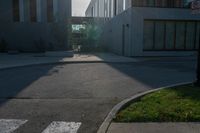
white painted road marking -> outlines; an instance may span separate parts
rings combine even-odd
[[[57,122],[55,121],[51,123],[42,133],[77,133],[77,132],[81,125],[81,123],[69,122]]]
[[[28,120],[23,120],[9,119],[0,119],[0,133],[11,133],[22,125],[26,123],[27,121]]]

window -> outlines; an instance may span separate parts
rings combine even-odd
[[[165,22],[163,21],[157,21],[153,23],[155,24],[154,31],[155,29],[154,34],[155,35],[154,38],[155,36],[154,41],[154,46],[155,50],[161,50],[165,48],[165,45],[164,47],[166,39],[165,38],[166,35],[165,30],[166,29],[165,26]]]
[[[19,4],[19,0],[13,0],[12,2],[13,6],[12,4],[13,10],[13,21],[15,22],[19,22],[20,20],[20,15]]]
[[[114,15],[114,11],[113,6],[114,8],[114,4],[113,0],[111,0],[111,4],[110,9],[111,17],[115,16]]]
[[[196,32],[195,31],[196,36],[195,41],[195,48],[198,49],[199,48],[200,36],[200,22],[196,22],[195,26]]]
[[[171,21],[153,20],[145,20],[144,25],[144,52],[145,50],[150,51],[169,51],[167,50],[173,51],[182,50],[186,50],[190,51],[191,50],[195,50],[198,48],[199,40],[199,30],[200,26],[199,22],[195,21]]]
[[[47,0],[47,21],[49,22],[53,22],[54,17],[53,19],[54,16],[53,15],[53,0]]]
[[[184,6],[183,1],[184,0],[178,0],[174,1],[174,7],[178,7],[176,8],[180,7],[183,7]]]
[[[36,22],[37,20],[37,13],[36,0],[30,0],[30,4],[29,2],[30,6],[30,18],[31,22]]]
[[[155,28],[155,23],[152,21],[144,21],[144,50],[150,50],[154,49],[154,44],[155,40],[154,36]]]
[[[114,12],[114,16],[118,15],[117,14],[117,0],[112,1],[114,2],[114,7],[113,8]]]
[[[36,5],[37,9],[36,8],[37,12],[36,10],[37,13],[37,22],[42,22],[42,6],[41,6],[42,4],[42,0],[36,0],[37,7]]]
[[[191,49],[189,50],[195,49],[197,34],[197,22],[187,22],[185,23],[186,25],[185,40],[185,48],[187,49]]]
[[[109,1],[105,0],[104,7],[105,7],[104,10],[105,8],[104,13],[104,17],[108,17],[107,13],[109,12],[107,12],[108,8],[108,2]]]
[[[98,17],[98,3],[96,1],[95,6],[95,17]]]
[[[123,10],[126,10],[126,0],[123,0]]]
[[[185,6],[188,5],[188,0],[133,0],[133,1],[132,5],[135,6],[141,6],[156,7],[160,7],[175,8],[180,8]]]
[[[165,39],[166,37],[165,41],[166,47],[165,45],[166,50],[173,50],[175,46],[174,43],[175,45],[175,36],[176,38],[175,33],[175,24],[177,24],[173,21],[167,21],[165,22],[166,24],[166,30],[165,37],[166,35]]]
[[[158,7],[162,7],[162,0],[155,0],[155,5]]]
[[[91,16],[94,17],[94,7],[92,7],[91,10]]]
[[[149,0],[148,2],[148,6],[153,7],[155,6],[155,0]]]
[[[108,0],[107,3],[107,14],[109,18],[110,16],[110,0]]]
[[[176,24],[176,28],[175,26],[176,30],[175,28],[176,32],[174,33],[176,33],[175,37],[176,37],[175,43],[174,46],[175,44],[175,49],[180,50],[180,49],[183,50],[184,48],[186,35],[185,37],[185,31],[187,35],[186,25],[185,27],[185,22],[183,21],[177,21]]]
[[[174,7],[174,0],[167,0],[167,7]]]

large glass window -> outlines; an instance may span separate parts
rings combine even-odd
[[[153,7],[155,6],[155,0],[148,0],[148,6]]]
[[[196,38],[194,38],[198,36],[194,35],[198,33],[196,33],[197,29],[196,31],[197,27],[196,23],[197,24],[198,23],[193,22],[187,22],[186,25],[187,25],[186,28],[186,36],[185,40],[186,38],[185,42],[186,40],[185,45],[186,49],[191,49],[191,50],[195,48]]]
[[[164,21],[159,21],[155,22],[155,49],[161,50],[159,49],[164,49],[164,45],[165,41],[164,37],[165,35],[165,30],[164,32],[165,28],[165,24]]]
[[[132,2],[133,6],[139,6],[143,7],[141,6],[147,7],[145,6],[150,7],[161,7],[176,8],[185,7],[189,4],[188,0],[133,0]]]
[[[199,48],[200,38],[200,22],[196,22],[196,27],[197,25],[196,32],[196,39],[195,48],[198,49]]]
[[[31,22],[36,22],[37,20],[37,9],[36,4],[37,6],[36,0],[30,0],[30,4],[29,2],[30,6],[30,18]]]
[[[162,0],[155,0],[155,5],[159,7],[162,7]]]
[[[171,21],[167,21],[165,22],[166,26],[166,34],[165,32],[166,37],[165,38],[167,39],[165,41],[167,42],[165,42],[166,46],[165,45],[166,50],[173,50],[174,48],[175,33],[175,22]]]
[[[152,21],[145,21],[144,24],[144,50],[147,50],[154,49],[154,33],[155,29],[154,31],[155,25],[156,24]]]
[[[114,2],[113,13],[114,11],[114,16],[118,15],[117,14],[117,0],[112,1]]]
[[[173,51],[180,50],[195,50],[198,48],[199,42],[199,38],[200,22],[194,21],[170,21],[154,20],[156,21],[150,20],[146,20],[144,23],[144,50],[158,51],[162,51],[175,50]]]
[[[12,0],[13,16],[13,21],[15,22],[19,22],[20,20],[20,13],[19,4],[19,0]]]
[[[92,7],[91,10],[91,16],[94,17],[94,7]]]
[[[53,22],[54,17],[53,12],[53,0],[47,0],[47,21],[49,22]]]
[[[126,10],[126,0],[123,0],[123,10]]]
[[[184,49],[185,37],[185,30],[186,32],[185,22],[179,21],[181,22],[176,22],[176,30],[175,28],[176,32],[176,38],[175,45],[175,49],[179,50]]]

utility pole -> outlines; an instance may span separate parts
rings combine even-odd
[[[199,30],[199,44],[198,51],[197,64],[197,68],[196,75],[197,81],[196,79],[195,85],[200,86],[200,26],[199,29],[196,30]],[[200,0],[195,0],[191,2],[191,7],[193,14],[200,15]]]

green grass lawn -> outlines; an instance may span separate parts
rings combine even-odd
[[[115,119],[113,120],[116,122],[200,122],[200,87],[195,87],[192,85],[185,85],[187,86],[182,86],[171,88],[169,88],[152,93],[147,95],[143,97],[138,101],[131,104],[126,108],[118,113]]]

